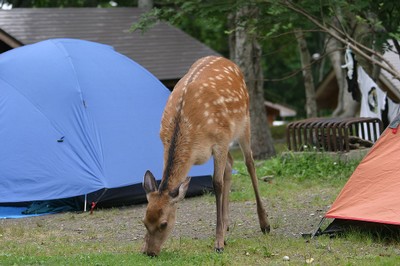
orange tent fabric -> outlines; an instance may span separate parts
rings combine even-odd
[[[400,225],[400,130],[396,133],[396,129],[387,128],[381,136],[361,162],[352,175],[325,216],[327,218],[332,218],[363,221],[389,224]]]

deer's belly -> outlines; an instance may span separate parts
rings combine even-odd
[[[202,148],[204,149],[200,149],[196,154],[194,158],[194,164],[196,165],[200,165],[205,163],[210,159],[211,155],[211,149],[209,148]]]

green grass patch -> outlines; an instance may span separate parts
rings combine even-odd
[[[230,239],[224,254],[219,254],[212,252],[213,240],[200,240],[184,239],[169,241],[161,255],[153,259],[137,252],[136,246],[123,247],[111,253],[105,245],[96,251],[88,251],[88,246],[79,246],[79,248],[72,248],[72,243],[65,245],[68,251],[63,254],[56,253],[42,254],[8,254],[0,251],[0,265],[7,265],[284,265],[288,264],[295,265],[398,265],[398,245],[387,246],[374,242],[367,237],[352,237],[331,239],[327,237],[321,237],[310,241],[302,239],[288,239],[273,235],[269,235],[248,239]],[[286,255],[290,261],[282,260]],[[53,250],[55,251],[61,248],[56,246]]]
[[[339,161],[327,156],[322,156],[316,153],[295,154],[287,154],[278,156],[266,161],[261,161],[256,163],[256,169],[259,180],[261,194],[269,199],[273,198],[281,200],[290,201],[299,191],[314,190],[317,188],[321,191],[329,189],[335,192],[341,189],[358,164],[357,160],[346,162]],[[234,169],[238,172],[233,177],[231,200],[236,201],[241,201],[252,200],[254,196],[249,176],[245,164],[241,161],[234,165]]]

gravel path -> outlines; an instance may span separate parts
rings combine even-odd
[[[119,241],[142,241],[144,234],[144,227],[141,222],[144,215],[146,204],[126,207],[110,209],[98,210],[91,215],[87,213],[68,213],[42,216],[23,219],[14,219],[0,220],[0,226],[18,225],[29,231],[37,227],[44,227],[55,234],[59,233],[64,235],[68,234],[75,237],[85,237],[90,238],[90,234],[95,235],[96,239],[107,238],[114,238]],[[216,212],[213,197],[204,196],[185,199],[178,208],[176,225],[172,235],[175,238],[183,237],[197,239],[214,237],[215,232]],[[300,238],[302,233],[308,233],[315,229],[325,211],[316,209],[306,200],[310,197],[304,194],[298,201],[300,208],[290,208],[274,203],[274,207],[265,202],[272,228],[270,233],[289,237]],[[253,237],[261,234],[258,223],[255,202],[231,202],[230,213],[231,223],[228,237],[241,238]]]

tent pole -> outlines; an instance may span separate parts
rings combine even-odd
[[[311,239],[313,239],[316,235],[317,237],[320,233],[320,229],[322,225],[322,224],[325,220],[325,217],[323,217],[320,222],[317,228],[313,234],[312,232]]]

